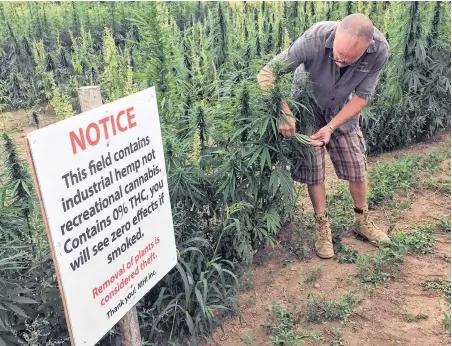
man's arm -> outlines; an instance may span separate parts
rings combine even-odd
[[[335,129],[348,122],[358,115],[361,111],[368,103],[368,99],[364,99],[356,95],[355,94],[352,98],[341,110],[330,122],[330,125]]]
[[[283,63],[283,71],[286,72],[295,71],[298,66],[306,62],[308,58],[308,53],[310,52],[309,45],[309,41],[305,33],[292,43],[289,48],[282,52],[278,55],[272,59],[272,61],[263,68],[262,68],[257,77],[259,85],[262,90],[268,90],[273,84],[274,80],[274,76],[270,66],[272,62],[276,62],[277,61]]]
[[[274,76],[269,64],[268,64],[263,68],[261,69],[257,76],[258,83],[262,91],[267,91],[273,86],[274,80]]]
[[[301,64],[306,62],[307,58],[307,53],[309,50],[307,46],[308,42],[305,35],[302,35],[287,49],[274,58],[271,62],[278,61],[283,62],[285,71],[293,71]],[[283,114],[281,120],[279,127],[280,132],[285,136],[289,136],[295,134],[295,125],[296,121],[286,101],[283,100],[280,107]],[[269,63],[258,73],[257,78],[259,86],[262,91],[268,91],[274,85],[274,76]],[[290,116],[286,116],[287,113]]]
[[[292,136],[295,132],[296,124],[296,120],[293,115],[286,101],[283,99],[281,102],[280,108],[282,113],[281,116],[281,120],[279,126],[279,130],[282,135],[287,136]],[[270,90],[273,85],[274,79],[274,75],[269,65],[266,65],[259,73],[257,77],[258,83],[262,91],[266,91]]]
[[[322,146],[329,143],[331,136],[332,132],[338,127],[346,123],[352,119],[359,114],[362,109],[368,104],[368,100],[363,99],[358,96],[354,95],[352,98],[341,110],[330,122],[327,126],[322,127],[318,132],[311,136],[311,144],[315,146]]]

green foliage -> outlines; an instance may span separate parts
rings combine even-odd
[[[30,176],[23,163],[19,158],[14,145],[8,135],[3,135],[4,146],[2,168],[0,179],[4,184],[0,190],[0,277],[0,341],[8,345],[57,345],[68,339],[66,324],[56,280],[52,274],[54,270],[50,256],[44,224],[36,196],[32,189]]]
[[[101,84],[105,103],[151,86],[156,86],[179,255],[178,266],[140,302],[142,333],[147,343],[179,345],[188,335],[193,345],[197,337],[205,338],[227,313],[236,310],[236,263],[252,261],[255,250],[264,245],[273,245],[280,227],[295,216],[295,194],[290,173],[296,158],[308,160],[312,154],[306,145],[306,136],[284,138],[277,133],[281,100],[285,97],[298,120],[302,134],[312,131],[312,96],[292,86],[292,75],[282,75],[281,66],[273,65],[276,80],[274,89],[264,93],[257,87],[256,76],[260,69],[314,23],[323,20],[337,20],[349,13],[362,10],[388,35],[392,55],[383,73],[374,99],[365,112],[365,126],[370,152],[383,151],[417,141],[450,126],[450,3],[367,3],[363,2],[223,3],[184,2],[144,3],[74,2],[38,3],[4,2],[0,7],[0,111],[51,104],[60,120],[72,116],[77,109],[77,87]],[[0,243],[12,250],[1,257],[10,259],[24,268],[1,272],[8,286],[0,286],[1,293],[20,287],[28,290],[23,295],[39,304],[14,303],[19,309],[0,310],[1,319],[7,328],[0,325],[0,336],[8,344],[59,344],[67,340],[67,332],[47,243],[42,217],[36,207],[36,197],[23,164],[17,157],[5,166],[1,181],[7,183],[0,191]],[[416,185],[417,171],[435,167],[433,158],[413,159],[376,170],[371,180],[371,206],[376,206],[399,191]],[[331,214],[336,245],[341,231],[352,226],[350,215],[351,200],[345,184],[336,184],[327,202]],[[372,268],[367,276],[386,276],[385,262],[396,262],[397,255],[389,252],[367,262]],[[400,245],[416,251],[428,251],[428,231],[412,239],[404,237]],[[120,338],[117,330],[113,330],[102,340],[101,345],[117,344]],[[309,258],[309,244],[305,241],[294,250],[300,257]],[[356,261],[356,253],[343,248],[341,260],[348,262]],[[440,191],[450,190],[450,181],[435,183]],[[20,316],[21,309],[31,318]]]
[[[305,283],[312,283],[316,282],[320,275],[324,266],[324,264],[321,264],[315,268],[305,277],[304,282]]]
[[[10,100],[8,96],[6,96],[5,88],[4,84],[0,81],[0,116],[2,124],[2,125],[5,129],[5,126],[10,117],[10,114],[6,111],[8,107],[8,102],[9,104]]]
[[[398,193],[405,191],[419,184],[419,177],[423,174],[432,173],[437,169],[437,165],[442,161],[443,157],[442,153],[434,151],[428,154],[420,155],[415,155],[398,157],[394,162],[387,162],[379,161],[375,163],[369,174],[370,189],[368,198],[369,208],[373,209],[385,201],[390,200],[395,197]]]
[[[351,264],[352,263],[356,263],[357,260],[359,256],[359,253],[355,250],[353,250],[343,245],[339,242],[338,242],[334,245],[338,244],[335,248],[335,252],[338,253],[338,259],[339,263],[347,263]]]
[[[441,128],[447,128],[450,123],[450,58],[450,42],[448,46],[441,44],[446,38],[450,41],[450,31],[446,32],[441,29],[451,25],[445,23],[441,20],[445,12],[450,12],[450,4],[444,5],[439,2],[420,3],[413,1],[411,2],[391,2],[386,14],[384,30],[387,34],[391,53],[391,59],[384,71],[373,103],[365,112],[365,130],[368,141],[370,152],[381,152],[410,144],[431,136]],[[438,34],[440,30],[443,35],[440,40]]]
[[[341,296],[335,301],[331,301],[317,300],[313,295],[309,300],[307,308],[307,322],[321,323],[327,321],[342,321],[347,319],[354,311],[356,307],[359,302],[359,297],[355,294],[349,292]]]
[[[301,339],[303,337],[293,330],[296,323],[295,317],[292,312],[287,311],[276,302],[272,302],[271,318],[265,321],[263,326],[267,333],[269,333],[269,339],[272,341],[273,345],[282,345],[280,344],[291,346],[299,345],[303,345]]]
[[[428,224],[420,224],[415,226],[414,232],[408,232],[396,231],[392,233],[392,242],[399,246],[403,248],[407,251],[422,254],[430,254],[434,252],[434,244],[435,240],[433,232],[431,226]]]
[[[258,341],[256,336],[255,334],[251,334],[247,333],[244,337],[239,338],[239,342],[243,343],[248,346],[258,345]]]
[[[335,243],[337,243],[341,233],[343,230],[352,228],[354,225],[354,220],[350,216],[352,209],[353,205],[353,201],[349,191],[348,185],[343,181],[338,182],[333,182],[331,185],[331,192],[327,196],[327,207],[328,213],[331,217],[331,225],[333,233],[333,238]]]
[[[3,151],[4,165],[6,173],[5,192],[9,201],[8,205],[19,209],[21,213],[28,223],[31,210],[31,178],[23,162],[19,158],[16,148],[10,136],[5,132],[2,137],[4,144]],[[6,200],[3,200],[2,203],[5,204]]]
[[[428,319],[428,316],[424,314],[421,313],[416,315],[411,314],[407,313],[406,312],[403,316],[405,321],[409,323],[416,322],[421,321],[419,320],[424,320]]]
[[[357,269],[357,275],[362,283],[367,283],[378,284],[387,281],[389,278],[394,277],[398,274],[399,266],[403,259],[404,249],[396,243],[394,243],[387,246],[381,246],[378,251],[377,255],[373,256],[370,256],[366,254],[359,255],[356,261]]]
[[[125,88],[127,76],[127,61],[125,62],[123,58],[118,54],[114,39],[109,28],[105,28],[103,34],[102,51],[104,71],[102,75],[102,82],[101,86],[106,95],[106,99],[109,101],[113,101],[124,96],[125,96]]]
[[[389,207],[390,207],[397,210],[406,210],[410,209],[411,205],[411,202],[409,201],[391,201],[393,202],[389,203]]]
[[[445,232],[445,233],[449,232],[450,234],[451,230],[451,220],[450,218],[442,217],[443,218],[439,218],[438,221],[437,227],[441,232]]]
[[[341,328],[335,327],[337,328],[332,328],[331,333],[333,339],[331,340],[330,345],[331,346],[345,346],[345,344],[341,336],[342,330]]]
[[[63,120],[70,117],[74,115],[74,112],[68,95],[64,92],[60,92],[55,84],[52,79],[52,97],[50,101],[50,105],[51,105],[56,115],[59,120]]]
[[[374,101],[365,111],[365,126],[370,152],[379,152],[421,140],[448,126],[450,107],[450,2],[392,2],[321,2],[269,3],[264,6],[258,3],[215,3],[199,6],[190,2],[185,3],[147,4],[59,3],[55,6],[45,3],[3,3],[0,48],[0,62],[5,68],[0,71],[0,79],[3,83],[12,108],[27,107],[49,101],[52,90],[44,74],[52,72],[58,88],[69,96],[75,105],[76,87],[103,83],[107,98],[112,100],[129,93],[131,89],[124,86],[129,62],[130,68],[127,78],[132,78],[137,90],[153,85],[157,86],[161,112],[166,117],[177,116],[183,106],[183,97],[193,86],[198,95],[215,102],[218,98],[225,70],[234,70],[239,59],[248,66],[262,66],[316,22],[324,20],[339,20],[347,14],[357,11],[368,15],[377,27],[387,36],[390,46],[391,57],[382,74]],[[37,63],[33,51],[34,42],[42,42],[42,63]],[[113,45],[105,48],[105,27],[110,31]],[[112,72],[114,66],[118,67],[116,79]],[[105,54],[109,49],[113,54]]]
[[[389,278],[397,276],[400,264],[403,260],[404,252],[412,252],[422,254],[432,254],[435,240],[430,225],[421,224],[416,226],[414,231],[410,232],[395,231],[392,235],[391,243],[380,245],[378,252],[375,256],[363,255],[358,255],[356,262],[358,271],[357,275],[363,283],[367,283],[378,284],[387,281]]]
[[[449,314],[445,312],[444,315],[444,317],[442,321],[442,325],[444,329],[451,330],[451,314]]]
[[[446,278],[431,278],[424,280],[421,284],[421,285],[424,289],[425,290],[437,290],[442,292],[449,301],[451,300],[451,281]]]

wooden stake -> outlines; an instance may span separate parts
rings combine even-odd
[[[142,346],[137,311],[134,305],[124,316],[119,322],[119,323],[123,346]],[[100,86],[80,87],[78,91],[79,101],[82,112],[88,111],[98,107],[103,104],[100,90]]]
[[[85,86],[87,87],[82,87],[78,89],[78,97],[82,112],[84,112],[98,107],[103,104],[101,94],[100,86]]]

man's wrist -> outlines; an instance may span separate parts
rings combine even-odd
[[[333,125],[330,123],[329,124],[328,122],[327,127],[330,129],[331,133],[333,133],[335,129]]]

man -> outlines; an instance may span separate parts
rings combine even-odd
[[[315,114],[317,132],[311,136],[311,143],[314,147],[314,157],[310,162],[304,161],[295,167],[292,175],[294,180],[307,184],[310,198],[314,209],[317,231],[315,249],[318,256],[322,258],[330,258],[334,256],[330,225],[326,211],[325,174],[325,148],[329,153],[338,178],[348,181],[350,192],[354,202],[355,221],[357,225],[356,231],[365,237],[373,244],[390,241],[389,237],[375,226],[370,217],[367,204],[367,168],[365,143],[359,124],[359,116],[375,89],[380,71],[388,60],[389,50],[388,44],[384,36],[372,23],[369,18],[361,14],[353,14],[346,17],[340,22],[321,22],[312,26],[287,49],[272,60],[284,63],[287,71],[293,71],[302,66],[309,76],[310,86],[317,104]],[[281,105],[282,115],[279,127],[280,133],[286,137],[295,134],[296,120],[287,104],[284,100]],[[257,78],[261,89],[265,90],[273,84],[273,74],[269,63],[259,73]]]

